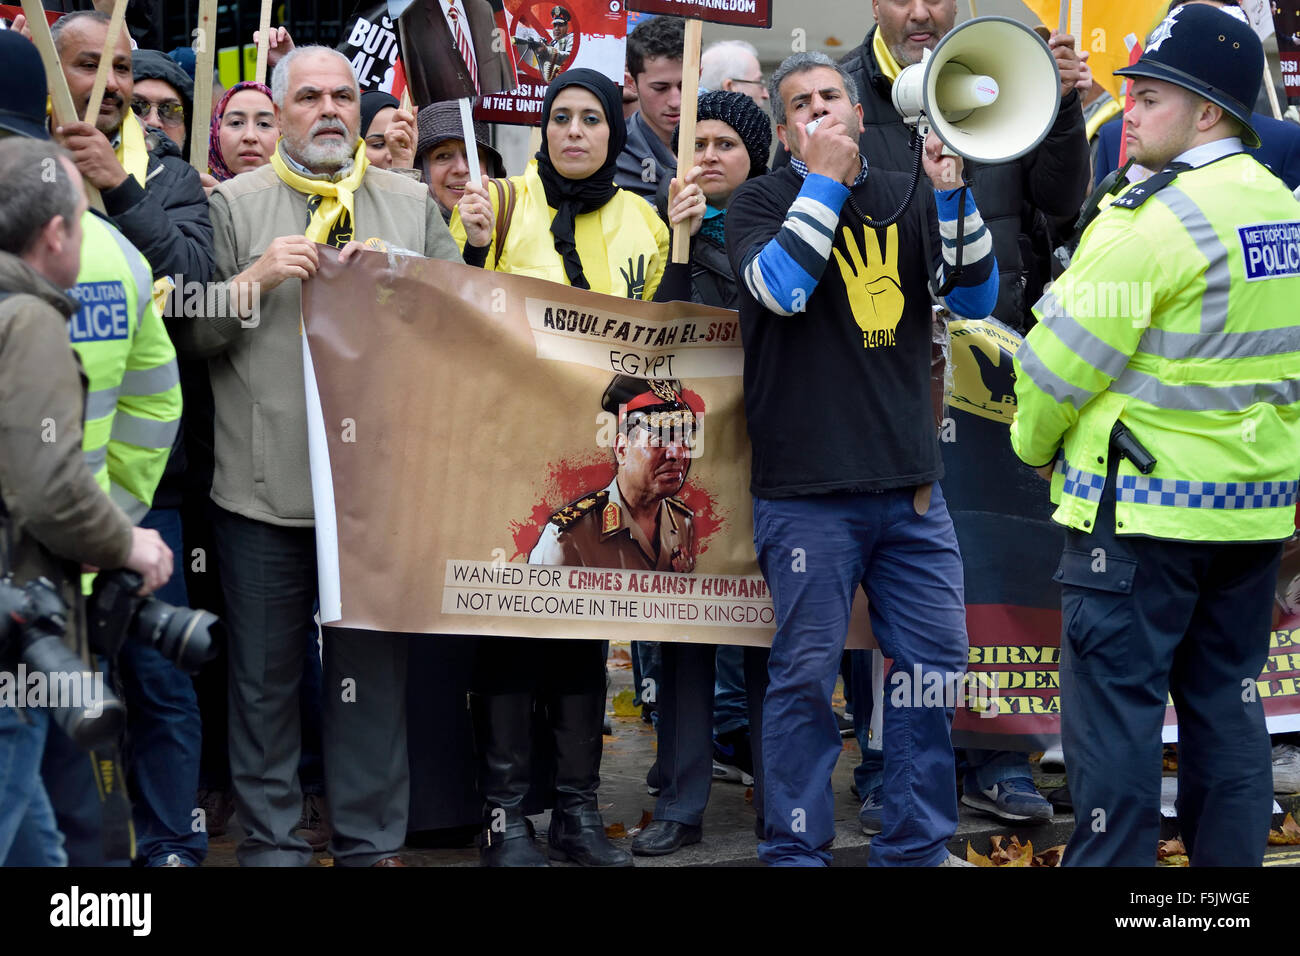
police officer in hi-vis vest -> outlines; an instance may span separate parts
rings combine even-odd
[[[1086,229],[1072,265],[1033,309],[1040,320],[1016,355],[1018,413],[1010,433],[1019,458],[1050,473],[1054,518],[1069,529],[1056,580],[1062,584],[1061,730],[1076,823],[1063,865],[1154,865],[1159,835],[1162,727],[1168,695],[1177,709],[1179,745],[1177,814],[1192,865],[1260,865],[1273,805],[1269,739],[1255,685],[1268,655],[1273,597],[1283,540],[1293,535],[1300,447],[1300,205],[1281,181],[1242,150],[1259,142],[1249,123],[1265,62],[1260,40],[1248,25],[1209,5],[1180,6],[1155,29],[1138,63],[1118,71],[1133,83],[1134,105],[1128,114],[1127,155],[1158,173],[1115,198]]]

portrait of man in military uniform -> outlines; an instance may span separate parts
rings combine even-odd
[[[613,448],[617,467],[614,478],[605,488],[589,492],[551,515],[528,559],[531,564],[561,565],[690,572],[694,570],[696,546],[693,511],[677,496],[686,480],[698,423],[695,410],[682,398],[680,382],[654,381],[622,375],[616,376],[602,395],[601,408],[619,418]]]

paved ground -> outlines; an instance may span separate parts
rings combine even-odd
[[[656,742],[653,730],[637,716],[614,716],[612,736],[606,736],[602,766],[601,809],[607,827],[620,823],[627,831],[653,810],[655,799],[647,794],[644,777],[655,756]],[[715,783],[705,818],[703,842],[662,858],[637,858],[636,866],[757,866],[754,829],[755,816],[749,789],[736,783]],[[1030,827],[1016,826],[962,806],[959,828],[948,849],[964,857],[967,841],[978,852],[988,854],[992,835],[1016,833],[1022,843],[1032,842],[1037,852],[1065,842],[1073,825],[1072,814],[1057,814],[1052,822]],[[860,759],[856,741],[846,737],[833,779],[836,807],[835,865],[865,865],[869,838],[862,834],[857,823],[858,803],[850,792],[852,769]],[[477,849],[468,847],[463,849],[405,849],[402,858],[411,866],[477,866]],[[242,833],[233,819],[229,834],[211,841],[207,866],[236,866],[234,848]],[[619,666],[617,649],[611,663],[611,696],[631,687],[630,666]],[[1274,847],[1265,865],[1300,866],[1300,847]],[[1035,779],[1042,791],[1062,786],[1064,777],[1042,774],[1034,763]],[[1283,808],[1300,818],[1300,797],[1278,798]],[[544,833],[550,818],[548,814],[534,819],[539,833]],[[333,865],[327,854],[316,854],[318,865]],[[1168,832],[1161,835],[1173,836],[1172,821],[1167,821]],[[619,845],[630,844],[630,837],[618,838]]]

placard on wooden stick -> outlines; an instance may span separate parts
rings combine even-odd
[[[212,80],[216,51],[216,26],[217,0],[200,0],[195,39],[196,62],[190,149],[190,165],[202,175],[208,173],[210,142],[210,118],[212,107]]]
[[[771,24],[771,0],[628,0],[627,9],[650,13],[685,17],[681,109],[678,132],[677,169],[682,177],[694,164],[694,147],[698,100],[702,23],[706,21],[724,24],[768,28]],[[690,233],[689,222],[685,221],[673,227],[672,262],[681,264],[689,261]]]
[[[84,119],[86,123],[94,123],[101,106],[109,72],[112,66],[117,39],[121,33],[128,0],[115,0],[105,40],[90,97],[87,103]]]
[[[269,52],[269,35],[272,4],[272,0],[261,0],[256,63],[254,81],[266,83],[266,71]]]
[[[50,98],[53,122],[55,126],[79,121],[53,40],[45,13],[39,0],[22,0],[22,8],[45,71]],[[83,178],[83,184],[89,205],[103,213],[104,205],[98,189]]]

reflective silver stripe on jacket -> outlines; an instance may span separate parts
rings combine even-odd
[[[1076,410],[1081,409],[1093,396],[1092,392],[1072,385],[1052,371],[1035,353],[1026,338],[1022,343],[1015,356],[1020,362],[1023,370],[1039,388],[1059,403],[1070,401]]]
[[[125,512],[133,525],[138,524],[149,511],[149,505],[141,501],[124,488],[115,483],[110,483],[109,498]]]
[[[89,422],[105,418],[115,410],[119,393],[118,388],[107,388],[88,392],[85,407],[85,420]]]
[[[179,426],[178,420],[164,421],[141,418],[119,410],[115,418],[111,434],[112,440],[147,448],[159,449],[171,447]]]
[[[1300,380],[1290,379],[1282,381],[1219,386],[1201,385],[1177,385],[1162,382],[1154,376],[1130,367],[1111,386],[1111,391],[1129,396],[1162,409],[1196,411],[1242,411],[1257,403],[1285,406],[1300,402]]]
[[[113,238],[121,250],[131,272],[137,291],[137,323],[142,320],[151,298],[153,285],[152,275],[145,266],[141,252],[123,236],[115,227],[108,225],[107,231]]]
[[[1231,274],[1228,264],[1228,253],[1213,226],[1197,204],[1175,185],[1170,185],[1156,193],[1154,198],[1166,206],[1180,221],[1208,263],[1204,275],[1205,287],[1201,302],[1201,332],[1206,333],[1221,332],[1225,330],[1231,284]]]
[[[1048,290],[1033,307],[1044,316],[1044,322],[1065,347],[1111,379],[1117,377],[1128,364],[1130,357],[1107,343],[1086,328],[1070,315],[1054,291]]]
[[[122,375],[121,394],[127,396],[153,396],[167,391],[179,383],[179,373],[176,359],[171,360],[153,368],[127,371]]]

